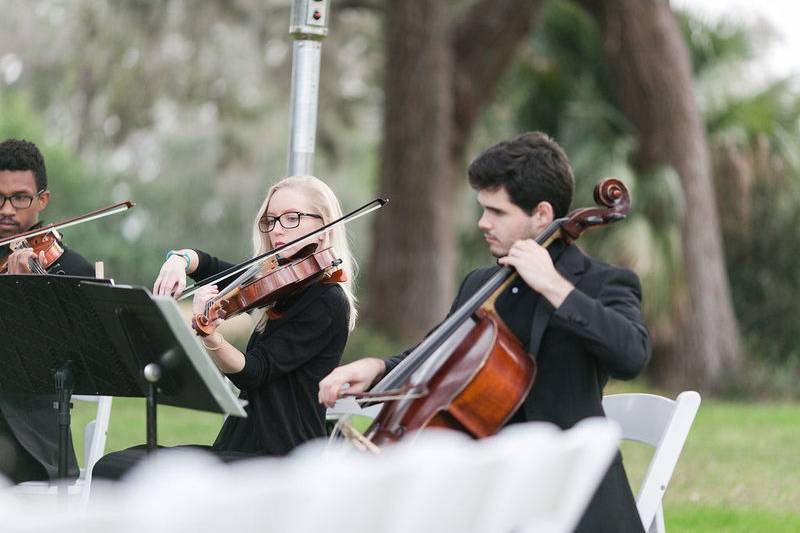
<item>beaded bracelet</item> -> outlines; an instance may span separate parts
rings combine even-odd
[[[186,262],[185,273],[189,274],[189,269],[191,264],[191,260],[190,256],[188,252],[184,251],[169,250],[166,254],[165,261],[175,254],[184,258]]]

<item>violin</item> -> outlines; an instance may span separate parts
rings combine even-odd
[[[82,215],[20,233],[5,239],[0,239],[0,246],[9,245],[12,251],[22,248],[32,248],[37,256],[29,261],[31,271],[38,274],[46,274],[48,268],[53,265],[64,252],[60,239],[60,235],[56,230],[94,220],[130,209],[135,205],[129,201],[124,201],[119,203]],[[0,274],[8,271],[8,257],[0,259]],[[44,252],[44,263],[42,264],[38,259],[40,252]]]
[[[259,271],[263,263],[278,257],[284,250],[292,248],[325,232],[340,224],[344,224],[354,220],[385,206],[389,200],[384,198],[377,198],[343,216],[278,247],[233,266],[200,282],[193,285],[184,290],[179,300],[186,299],[203,286],[219,282],[240,272],[245,271],[233,284],[238,285],[242,283],[255,272]]]
[[[35,257],[31,257],[28,262],[31,272],[38,274],[46,274],[48,269],[59,259],[64,252],[64,249],[60,241],[60,235],[54,231],[49,232],[13,242],[10,246],[12,252],[20,249],[31,248],[36,255]],[[8,273],[8,266],[10,255],[0,260],[0,273]],[[42,252],[44,261],[40,261],[39,258]]]
[[[480,438],[495,434],[522,404],[534,383],[536,372],[535,357],[527,352],[496,311],[494,303],[498,297],[518,276],[514,268],[505,265],[443,322],[398,365],[368,392],[342,395],[360,397],[369,401],[385,400],[384,406],[364,435],[375,446],[398,441],[411,431],[432,427],[450,428]],[[578,209],[552,222],[535,240],[546,248],[559,239],[569,244],[589,228],[602,226],[625,219],[630,203],[627,188],[619,179],[607,178],[597,184],[594,194],[598,207]]]
[[[192,326],[201,337],[212,334],[215,328],[211,325],[218,319],[226,319],[254,309],[266,307],[271,319],[280,317],[272,308],[286,298],[318,282],[333,283],[346,281],[345,274],[341,267],[343,259],[339,259],[331,246],[315,253],[318,244],[308,244],[288,259],[276,257],[261,266],[259,275],[251,276],[244,276],[242,281],[237,280],[222,293],[207,302],[203,313],[195,315],[192,320]]]

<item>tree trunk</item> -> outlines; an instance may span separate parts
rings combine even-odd
[[[385,114],[380,193],[390,197],[390,204],[376,219],[367,285],[367,299],[363,316],[384,332],[410,340],[417,340],[443,317],[454,295],[457,251],[456,198],[462,182],[466,146],[480,111],[490,98],[502,74],[510,63],[516,46],[529,31],[543,1],[481,0],[471,5],[457,21],[452,22],[452,6],[441,0],[410,0],[401,2],[388,2],[386,8],[386,33]]]
[[[401,2],[388,2],[385,17],[386,34],[385,101],[380,194],[390,198],[389,206],[376,216],[367,288],[367,298],[364,316],[384,332],[406,338],[418,338],[444,316],[453,291],[453,272],[455,267],[454,226],[448,152],[450,144],[452,107],[451,76],[451,49],[449,45],[448,10],[445,2],[426,0],[405,0]]]
[[[682,217],[682,240],[686,285],[686,305],[681,305],[679,334],[670,360],[660,362],[656,379],[670,388],[698,387],[709,392],[724,387],[724,376],[740,367],[742,355],[737,321],[734,314],[725,264],[706,133],[692,90],[689,56],[676,20],[666,0],[582,0],[582,4],[598,19],[603,30],[605,51],[611,68],[613,85],[620,108],[638,129],[638,166],[642,168],[656,164],[670,164],[681,176],[685,200],[685,212],[675,214]]]

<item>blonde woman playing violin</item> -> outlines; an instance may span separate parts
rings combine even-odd
[[[247,400],[247,418],[228,417],[210,450],[224,461],[263,455],[284,455],[303,442],[325,436],[325,408],[317,402],[317,383],[338,365],[349,333],[355,323],[356,311],[352,288],[354,262],[349,251],[344,226],[340,225],[315,237],[319,250],[333,245],[342,263],[346,281],[338,283],[316,283],[278,303],[269,319],[263,308],[251,312],[253,330],[245,351],[241,352],[216,331],[201,339],[218,368],[242,391],[240,397]],[[330,188],[316,177],[288,177],[271,187],[255,218],[253,228],[254,256],[276,248],[308,233],[341,216],[340,204]],[[232,265],[196,249],[181,249],[169,254],[152,289],[155,294],[178,296],[186,288],[186,275],[199,282],[228,268]],[[143,446],[104,456],[95,468],[94,476],[116,479],[144,455]],[[223,286],[207,285],[195,291],[193,305],[194,314],[200,314]],[[290,257],[295,250],[287,249],[284,254]]]

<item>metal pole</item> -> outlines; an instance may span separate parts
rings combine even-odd
[[[146,453],[149,454],[157,450],[157,392],[158,383],[161,378],[161,367],[155,363],[148,363],[143,370],[143,376],[148,383],[147,387],[146,404]]]
[[[292,66],[290,131],[288,158],[288,175],[313,175],[321,50],[321,43],[328,33],[327,23],[329,7],[329,0],[293,0],[289,33],[294,40]]]
[[[64,367],[56,371],[54,375],[57,398],[56,404],[58,411],[57,417],[59,429],[57,495],[62,504],[66,504],[66,500],[68,493],[67,467],[71,417],[70,411],[71,407],[71,396],[73,388],[73,380],[71,372],[68,367],[69,361]]]

